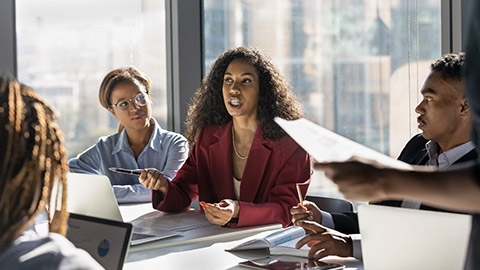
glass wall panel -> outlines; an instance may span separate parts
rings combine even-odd
[[[204,18],[205,67],[206,73],[217,56],[225,50],[239,46],[254,46],[267,53],[289,81],[304,107],[308,118],[321,125],[346,137],[396,158],[410,137],[418,132],[414,109],[419,101],[419,91],[428,72],[430,63],[441,55],[441,1],[431,0],[422,1],[414,0],[271,0],[204,0]],[[323,185],[314,180],[310,189],[317,190]]]
[[[65,134],[66,144],[69,156],[73,156],[95,143],[98,137],[116,133],[117,120],[101,106],[98,100],[98,91],[101,81],[108,71],[123,66],[134,66],[145,72],[152,81],[153,115],[162,126],[166,128],[166,74],[165,51],[165,2],[156,0],[89,0],[73,1],[51,0],[38,1],[32,0],[16,1],[16,11],[18,76],[20,81],[29,85],[42,95],[47,102],[53,105],[60,115],[59,123]]]

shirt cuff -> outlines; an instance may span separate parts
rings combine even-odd
[[[353,252],[354,259],[355,258],[359,260],[362,260],[362,254],[361,243],[361,239],[358,239],[352,238]]]
[[[135,187],[131,185],[113,185],[113,190],[118,204],[127,203],[151,202],[152,198],[152,192],[150,189],[139,187],[140,186]]]
[[[234,218],[230,219],[230,221],[226,224],[231,224],[229,225],[236,224],[234,225],[238,224],[239,218]]]
[[[322,216],[322,220],[321,225],[322,225],[329,228],[334,229],[335,229],[335,226],[332,215],[328,212],[321,210],[320,211]]]

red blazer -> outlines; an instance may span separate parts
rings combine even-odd
[[[229,222],[227,226],[234,227],[278,223],[287,226],[291,224],[290,208],[299,202],[295,183],[299,183],[303,194],[305,195],[310,182],[311,166],[309,155],[288,136],[272,141],[265,140],[261,128],[257,127],[241,182],[239,204],[240,205],[238,223]],[[200,201],[216,203],[224,199],[232,199],[236,201],[233,184],[232,145],[232,121],[222,126],[211,126],[204,128],[198,137],[195,145],[186,162],[177,173],[175,178],[169,183],[169,189],[164,199],[160,191],[153,191],[152,199],[153,207],[159,210],[167,212],[175,212],[185,210],[198,195]]]

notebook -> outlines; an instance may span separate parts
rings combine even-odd
[[[364,268],[369,270],[384,269],[394,270],[399,269],[443,269],[447,270],[464,269],[464,265],[471,226],[471,216],[467,215],[418,210],[372,205],[360,205],[358,212]]]
[[[66,236],[77,248],[85,249],[93,258],[107,270],[113,270],[122,269],[129,246],[130,238],[131,240],[132,224],[121,222],[111,220],[75,214],[71,213],[68,220],[68,228]]]
[[[94,217],[107,219],[120,222],[124,222],[115,197],[113,191],[111,184],[107,176],[99,175],[72,173],[67,173],[68,182],[67,211],[73,213]],[[151,228],[138,228],[134,227],[132,236],[131,245],[135,245],[181,235],[180,233],[166,230],[155,229],[155,234],[146,234],[142,232]],[[141,229],[142,233],[137,232]]]
[[[279,230],[264,237],[256,238],[240,244],[230,249],[225,250],[231,252],[250,250],[266,249],[270,255],[281,255],[296,256],[301,257],[308,258],[308,253],[310,249],[306,244],[300,249],[296,249],[295,246],[298,241],[305,236],[305,231],[303,228],[296,226],[292,226]]]

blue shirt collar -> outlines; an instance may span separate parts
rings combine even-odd
[[[154,129],[151,136],[148,146],[152,149],[156,151],[161,151],[162,142],[163,138],[161,135],[164,131],[158,123],[154,118],[152,118],[154,126]]]
[[[151,148],[153,150],[158,151],[162,150],[160,148],[162,141],[162,136],[160,136],[163,130],[156,120],[155,120],[152,116],[151,121],[154,126],[154,129],[151,136],[148,145],[147,143],[147,147]],[[133,152],[129,144],[127,134],[125,129],[123,129],[119,135],[119,139],[115,145],[113,149],[111,154],[113,155],[121,151],[126,152],[133,154]]]
[[[438,143],[430,140],[425,145],[429,158],[429,165],[435,165],[439,166],[439,170],[450,166],[465,155],[475,148],[475,147],[472,141],[469,141],[463,144],[459,145],[440,154],[439,153],[439,148]]]

